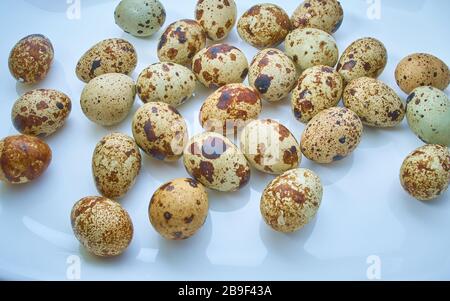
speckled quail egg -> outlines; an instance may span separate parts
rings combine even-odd
[[[121,0],[115,10],[114,15],[116,24],[127,33],[139,37],[144,37],[151,36],[161,28],[165,21],[166,17],[166,12],[161,2],[157,0]]]
[[[250,176],[250,167],[245,157],[239,149],[227,138],[217,133],[209,132],[205,132],[191,138],[186,147],[184,152],[183,159],[186,170],[192,177],[207,187],[218,191],[229,192],[235,191],[243,187],[249,182]]]
[[[38,178],[47,170],[52,158],[52,152],[49,146],[43,141],[36,137],[24,135],[17,135],[7,137],[0,141],[0,180],[10,184],[22,184],[30,182]]]
[[[301,122],[306,123],[310,121],[313,117],[323,110],[336,106],[339,102],[341,98],[343,89],[343,80],[339,73],[332,68],[328,66],[319,65],[306,69],[302,74],[298,80],[296,87],[293,89],[291,99],[291,107],[295,117]]]
[[[254,57],[249,69],[249,84],[259,92],[264,99],[273,102],[279,101],[287,97],[295,85],[297,78],[296,66],[288,56],[278,49],[270,48],[261,51]]]
[[[195,17],[204,29],[208,38],[214,41],[218,41],[226,38],[236,22],[237,14],[237,8],[234,0],[198,0],[196,6]]]
[[[296,231],[300,229],[310,222],[316,215],[321,203],[323,192],[321,181],[319,177],[309,169],[298,168],[287,171],[273,180],[269,184],[264,190],[261,198],[260,209],[264,221],[273,229],[280,232],[288,233]]]
[[[405,106],[400,98],[394,90],[379,80],[367,77],[361,77],[350,82],[346,87],[343,94],[343,101],[345,106],[357,114],[365,125],[382,128],[389,127],[393,127],[399,124],[404,119],[405,113]]]
[[[126,75],[117,73],[109,73],[97,77],[90,81],[85,87],[82,92],[80,101],[83,112],[91,121],[103,126],[110,126],[118,124],[124,120],[130,112],[135,100],[136,91],[134,82],[132,78]]]
[[[133,186],[141,168],[141,155],[138,146],[132,138],[124,134],[118,133],[112,133],[102,138],[96,146],[92,158],[92,171],[97,188],[103,196],[114,199],[124,196]]]
[[[337,31],[340,27],[343,21],[344,15],[343,9],[339,1],[335,0],[304,0],[295,10],[291,17],[291,21],[294,28],[317,28],[331,34]]]
[[[247,76],[248,72],[248,62],[243,52],[237,48],[226,44],[216,44],[202,50],[196,54],[193,60],[192,69],[198,80],[207,87],[212,88],[216,88],[233,83],[242,83]]]
[[[74,233],[79,242],[91,253],[97,256],[104,257],[118,256],[124,252],[131,242],[133,235],[133,226],[131,218],[125,209],[118,203],[104,197],[91,196],[83,198],[74,205],[71,212],[71,222]]]
[[[199,118],[201,126],[208,131],[212,131],[221,133],[226,136],[227,129],[237,129],[245,125],[247,121],[257,119],[262,109],[261,99],[259,95],[253,88],[245,86],[244,84],[229,84],[218,89],[207,98],[201,108]]]
[[[445,90],[450,84],[450,71],[448,66],[440,59],[430,54],[420,53],[416,53],[408,56],[401,60],[397,66],[395,72],[396,81],[399,86],[405,93],[409,94],[416,88],[422,86],[432,86],[441,90]]]
[[[431,144],[420,147],[406,157],[401,167],[400,174],[401,186],[412,196],[418,200],[427,201],[435,199],[444,193],[448,188],[450,180],[450,153],[447,147],[439,145],[433,145]]]
[[[156,159],[170,162],[178,160],[182,156],[184,148],[188,140],[188,133],[186,121],[174,107],[162,102],[151,102],[142,106],[135,114],[132,124],[132,132],[138,146],[146,153]]]
[[[36,89],[22,95],[14,104],[11,115],[12,121],[15,128],[21,133],[34,136],[45,137],[51,135],[63,126],[71,111],[71,101],[69,97],[63,93],[55,90],[47,89]]]
[[[361,77],[366,77],[377,78],[383,71],[387,63],[388,56],[387,51],[383,43],[376,39],[372,38],[363,38],[357,40],[347,47],[340,57],[338,64],[336,68],[343,78],[345,85],[354,79]]]
[[[236,27],[241,38],[252,46],[259,48],[274,47],[280,44],[285,38],[291,29],[291,23],[289,17],[283,9],[277,5],[265,3],[265,4],[254,5],[241,16]]]
[[[298,28],[287,35],[285,43],[286,54],[293,60],[299,70],[303,71],[311,67],[318,65],[324,65],[334,67],[338,60],[339,54],[336,42],[331,35],[321,30],[313,28]]]
[[[301,160],[301,152],[300,147],[297,141],[290,131],[283,125],[270,119],[264,120],[255,120],[246,125],[241,134],[240,139],[240,148],[251,165],[260,171],[272,174],[280,174],[286,171],[297,167]]]
[[[317,114],[307,125],[301,137],[301,148],[303,155],[309,159],[318,163],[329,163],[343,159],[352,153],[356,148],[360,142],[363,130],[363,125],[359,117],[353,112],[346,108],[334,107],[325,110]]]
[[[162,101],[176,107],[182,104],[186,101],[193,95],[196,85],[196,78],[192,71],[182,65],[171,63],[156,63],[151,65],[140,73],[136,84],[137,92],[140,98],[144,103]]]
[[[151,199],[149,206],[149,216],[151,224],[160,235],[167,239],[176,240],[186,239],[192,236],[202,227],[206,220],[208,213],[208,195],[203,185],[195,180],[188,178],[179,178],[164,184],[156,190]]]
[[[430,86],[426,86],[414,89],[407,99],[407,104],[406,115],[409,126],[414,133],[423,141],[430,144],[439,144],[447,146],[450,146],[450,100],[445,93],[438,89]]]
[[[202,49],[206,46],[206,34],[203,28],[196,20],[184,19],[183,20],[177,21],[169,25],[160,38],[157,50],[158,58],[163,62],[171,62],[183,65],[190,65],[194,56]]]
[[[32,34],[21,39],[13,48],[10,53],[8,63],[10,71],[14,78],[20,82],[27,84],[34,84],[43,80],[47,75],[53,62],[54,54],[54,49],[50,40],[42,34]]]
[[[127,40],[113,38],[104,40],[98,43],[88,50],[79,60],[76,67],[76,74],[79,79],[86,83],[98,76],[108,73],[120,73],[129,75],[135,68],[137,64],[137,54],[135,48]]]

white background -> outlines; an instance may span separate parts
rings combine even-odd
[[[450,279],[450,206],[449,193],[432,203],[422,203],[411,198],[402,190],[398,178],[400,165],[407,154],[422,144],[409,130],[405,121],[397,128],[389,130],[365,129],[362,143],[350,157],[333,165],[320,166],[304,159],[300,166],[310,168],[320,175],[324,185],[324,198],[316,219],[298,233],[287,235],[274,232],[264,224],[259,212],[260,192],[273,177],[253,170],[250,185],[236,193],[221,193],[210,191],[210,214],[203,229],[194,238],[178,242],[166,241],[159,237],[148,222],[147,207],[152,194],[158,186],[174,178],[187,176],[181,161],[174,164],[161,163],[144,155],[143,169],[135,186],[121,202],[131,215],[135,228],[135,236],[125,255],[111,259],[99,259],[89,255],[81,248],[72,233],[69,216],[72,205],[82,197],[98,194],[91,175],[91,155],[97,141],[112,130],[131,134],[131,116],[117,128],[103,128],[88,121],[80,109],[79,98],[83,85],[74,74],[76,62],[85,51],[100,40],[112,37],[122,37],[133,43],[138,50],[139,64],[132,76],[135,80],[140,71],[148,65],[157,61],[156,46],[162,30],[149,39],[139,39],[126,34],[114,24],[113,12],[118,1],[96,0],[81,0],[81,14],[79,19],[69,20],[65,12],[69,6],[65,1],[21,0],[1,0],[0,5],[1,43],[0,48],[0,137],[16,134],[10,120],[10,111],[15,100],[23,93],[37,87],[58,89],[68,94],[73,100],[73,111],[65,127],[47,140],[53,151],[54,158],[48,171],[36,182],[22,186],[10,186],[0,182],[0,279],[67,279],[66,274],[74,255],[80,258],[81,279],[204,280],[275,280],[366,279],[373,258],[379,259],[382,279]],[[364,0],[342,1],[345,12],[344,24],[335,35],[341,53],[354,39],[366,36],[378,38],[385,43],[389,54],[388,66],[380,78],[398,91],[402,98],[406,97],[395,84],[393,74],[396,65],[401,58],[413,52],[430,52],[450,64],[449,40],[450,32],[448,17],[450,1],[439,0],[381,1],[381,19],[372,21],[367,14],[369,4]],[[16,83],[9,73],[7,63],[9,51],[20,38],[33,33],[42,33],[50,38],[55,48],[55,61],[47,79],[35,87],[27,87]],[[280,119],[299,139],[304,126],[295,120],[290,110],[290,104],[287,100],[278,104],[264,103],[262,118]],[[199,87],[194,98],[179,108],[188,121],[191,135],[201,132],[198,122],[198,111],[204,99],[212,91]],[[167,17],[165,25],[182,18],[193,18],[195,0],[174,1],[164,0]],[[258,51],[241,41],[235,29],[225,41],[245,51],[249,61]],[[291,14],[300,1],[274,1]],[[238,15],[259,1],[238,0]],[[141,104],[137,97],[133,112]]]

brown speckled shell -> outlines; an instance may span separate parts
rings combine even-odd
[[[12,184],[22,184],[30,182],[41,176],[47,170],[52,158],[52,152],[49,146],[43,141],[36,137],[24,135],[8,136],[0,141],[0,180]]]
[[[427,201],[435,199],[444,193],[448,188],[450,180],[450,153],[447,147],[431,144],[420,147],[406,157],[401,167],[400,174],[401,186],[412,196],[418,200]]]
[[[376,79],[365,77],[361,77],[350,82],[346,87],[343,94],[343,101],[345,106],[354,112],[360,117],[363,124],[370,126],[383,128],[384,127],[393,127],[401,123],[405,116],[405,106],[396,92],[384,83]]]
[[[214,41],[218,41],[226,38],[235,24],[237,16],[237,8],[234,0],[198,0],[196,5],[195,18],[201,25],[204,28],[208,38]]]
[[[303,154],[309,159],[318,163],[329,163],[343,159],[353,152],[360,142],[363,130],[363,125],[357,114],[346,108],[334,107],[325,110],[316,115],[307,125],[302,135],[301,142],[301,149]]]
[[[397,66],[395,72],[395,78],[398,85],[404,92],[408,94],[412,92],[415,88],[423,86],[432,86],[443,91],[450,85],[450,71],[448,66],[440,59],[430,54],[420,53],[416,53],[408,56],[401,60]]]
[[[192,236],[202,227],[206,220],[208,213],[208,195],[203,185],[192,179],[188,178],[181,178],[166,183],[158,188],[152,196],[149,206],[149,215],[150,221],[155,230],[166,239],[177,240],[187,239]]]
[[[136,68],[137,62],[137,54],[133,45],[127,41],[122,39],[113,38],[104,40],[98,43],[88,50],[79,60],[76,67],[76,74],[79,79],[86,83],[98,76],[108,73],[120,73],[128,75]]]
[[[188,132],[186,122],[179,112],[174,107],[162,102],[151,102],[142,106],[135,114],[132,125],[132,131],[136,142],[143,151],[154,158],[165,161],[176,161],[182,156],[184,148],[188,140]]]
[[[237,29],[241,38],[251,45],[258,48],[274,47],[280,44],[285,38],[291,29],[292,27],[289,17],[283,9],[276,5],[272,4],[259,4],[252,7],[243,14],[238,21]]]
[[[287,233],[296,231],[308,224],[316,215],[321,203],[323,191],[322,185],[319,177],[313,172],[307,169],[300,168],[287,171],[270,182],[263,192],[260,204],[260,211],[265,222],[272,228],[277,231]]]
[[[226,44],[216,44],[204,49],[197,53],[193,60],[192,70],[200,82],[207,87],[212,88],[216,88],[233,83],[242,83],[247,76],[248,72],[248,62],[243,52],[237,48]]]
[[[19,98],[13,106],[11,116],[14,127],[21,133],[34,136],[45,137],[50,135],[63,126],[71,111],[71,101],[69,97],[63,93],[55,90],[47,89],[37,89],[26,93]]]
[[[10,53],[8,63],[10,72],[14,77],[17,80],[26,84],[33,84],[42,81],[47,76],[54,58],[54,49],[49,39],[42,35],[38,34],[34,34],[23,38],[14,46]]]
[[[291,17],[291,21],[294,28],[316,28],[331,34],[337,31],[340,27],[343,21],[344,15],[343,9],[339,1],[335,0],[306,0],[298,6]]]
[[[71,220],[72,228],[76,237],[83,246],[91,253],[97,256],[104,257],[118,256],[124,252],[131,242],[133,235],[133,225],[130,217],[126,210],[118,203],[112,200],[102,197],[93,196],[84,198],[77,202],[73,207],[71,214]]]
[[[141,155],[138,146],[132,138],[124,134],[118,133],[112,133],[102,138],[94,150],[92,161],[92,170],[97,189],[104,196],[113,199],[120,198],[128,192],[134,184],[141,168]]]

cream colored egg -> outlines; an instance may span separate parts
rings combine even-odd
[[[198,0],[196,6],[195,17],[196,19],[204,29],[209,39],[214,41],[218,41],[226,38],[235,24],[237,15],[237,8],[234,0]]]
[[[337,31],[340,27],[344,18],[344,11],[339,1],[335,0],[305,0],[297,7],[291,17],[291,21],[294,28],[316,28],[331,34]]]

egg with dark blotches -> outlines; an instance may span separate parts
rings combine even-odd
[[[196,5],[195,16],[196,19],[204,29],[209,39],[213,41],[217,41],[225,39],[235,24],[237,15],[237,8],[234,0],[198,0]]]
[[[331,34],[337,31],[340,27],[344,18],[344,11],[339,1],[335,0],[305,0],[296,8],[291,17],[293,28],[317,28]]]
[[[202,184],[193,179],[187,178],[180,178],[168,182],[159,187],[152,196],[149,206],[149,216],[151,224],[158,233],[166,239],[177,240],[187,239],[197,233],[204,224],[207,218],[209,205],[208,200],[208,196],[206,190]]]

